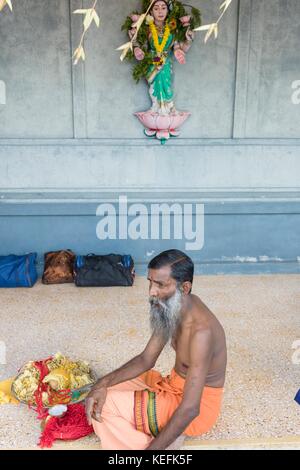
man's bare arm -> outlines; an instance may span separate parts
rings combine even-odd
[[[183,399],[179,406],[172,416],[170,420],[155,439],[151,443],[147,449],[151,450],[165,449],[171,444],[181,435],[188,426],[200,413],[200,403],[202,394],[210,364],[212,355],[212,339],[210,330],[197,330],[191,338],[190,353],[190,364],[186,378]]]
[[[143,352],[126,363],[116,370],[108,374],[100,379],[93,388],[104,387],[109,387],[126,381],[137,377],[144,372],[152,368],[155,364],[166,343],[164,340],[156,335],[152,335],[146,347]]]
[[[100,422],[102,421],[101,415],[103,407],[105,403],[107,394],[107,388],[137,377],[144,372],[150,369],[154,366],[156,361],[165,345],[165,341],[161,338],[155,335],[152,335],[144,351],[139,355],[135,357],[118,369],[103,377],[95,384],[86,399],[86,413],[89,424],[92,424],[92,418]]]

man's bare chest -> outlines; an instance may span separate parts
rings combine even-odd
[[[181,328],[173,338],[171,344],[176,353],[176,362],[180,361],[184,365],[188,366],[189,365],[190,355],[190,342],[191,328],[186,327],[182,328]]]

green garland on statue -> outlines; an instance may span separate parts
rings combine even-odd
[[[201,26],[201,14],[199,9],[176,0],[170,0],[169,5],[170,11],[168,17],[168,23],[175,42],[181,43],[185,41],[187,31]],[[134,42],[134,46],[138,46],[144,53],[144,58],[137,63],[133,68],[132,73],[133,77],[136,82],[144,78],[146,78],[149,67],[152,63],[153,58],[149,50],[149,21],[146,19],[138,29],[137,36]],[[138,20],[149,8],[153,0],[142,0],[142,12],[134,11],[129,15],[127,16],[125,21],[121,28],[122,31],[126,31],[131,40],[137,30],[133,27]],[[129,50],[125,57],[126,60],[131,62],[136,60],[133,51]]]

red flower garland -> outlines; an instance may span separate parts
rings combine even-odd
[[[41,448],[48,447],[48,448],[52,447],[53,443],[56,439],[65,440],[75,440],[87,436],[94,432],[93,427],[88,424],[84,406],[81,404],[72,404],[74,405],[69,405],[66,414],[62,417],[50,417],[46,420],[44,429],[41,436],[38,444]]]

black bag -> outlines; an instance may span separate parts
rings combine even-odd
[[[100,287],[123,286],[132,286],[134,281],[135,274],[134,269],[134,263],[132,258],[129,254],[124,256],[113,254],[108,255],[99,255],[77,256],[75,264],[75,284],[79,287]]]
[[[73,274],[74,268],[75,254],[70,250],[60,250],[62,251],[51,252],[45,253],[44,258],[44,272],[42,278],[42,284],[54,284],[69,283],[74,282]]]

